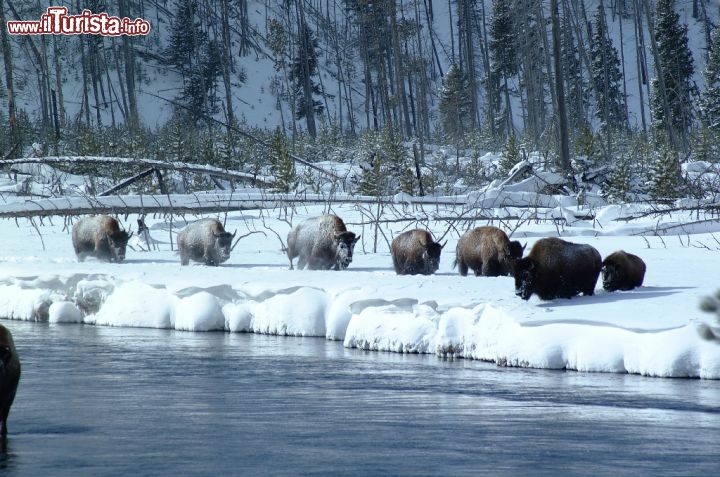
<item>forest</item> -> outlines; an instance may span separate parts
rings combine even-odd
[[[77,0],[54,2],[0,0],[0,21],[39,20],[50,5],[62,5],[75,15],[86,9],[149,22],[152,28],[148,35],[12,35],[2,27],[3,73],[0,78],[0,154],[4,160],[32,156],[101,156],[198,163],[275,178],[275,189],[287,192],[303,180],[295,164],[325,161],[360,164],[366,172],[356,186],[359,193],[375,195],[403,192],[418,195],[438,193],[460,180],[469,187],[503,176],[531,152],[541,155],[549,167],[568,177],[567,188],[575,191],[583,180],[599,183],[610,200],[621,201],[641,195],[659,199],[704,195],[682,172],[687,161],[720,162],[720,5],[712,0],[123,0]],[[499,167],[489,171],[477,159],[488,150],[502,153]],[[196,188],[213,188],[211,181],[197,181]],[[446,151],[438,161],[437,147]]]

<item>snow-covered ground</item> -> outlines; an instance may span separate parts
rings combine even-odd
[[[607,206],[594,210],[594,220],[575,219],[572,207],[558,207],[555,212],[568,221],[494,221],[522,242],[529,248],[540,236],[561,236],[572,241],[592,244],[604,257],[619,248],[643,257],[648,268],[643,288],[627,292],[604,292],[599,282],[594,296],[543,302],[535,296],[526,302],[515,296],[513,278],[461,277],[452,267],[458,234],[471,225],[459,221],[447,235],[439,272],[431,276],[397,276],[393,270],[387,242],[400,231],[417,225],[410,222],[393,222],[380,228],[376,253],[371,253],[375,237],[373,225],[362,225],[372,208],[347,205],[332,207],[361,238],[348,271],[288,270],[288,261],[280,247],[292,225],[328,210],[324,206],[298,207],[291,216],[277,210],[230,212],[226,228],[243,236],[227,262],[216,268],[195,263],[183,268],[170,244],[185,223],[176,216],[172,225],[164,217],[146,218],[156,250],[144,251],[145,245],[133,237],[124,264],[110,264],[91,259],[78,264],[71,246],[70,222],[62,218],[0,221],[3,247],[0,253],[0,317],[17,320],[48,320],[52,323],[167,328],[199,332],[217,330],[320,337],[344,341],[344,346],[381,351],[427,353],[492,361],[504,365],[601,372],[637,373],[650,376],[720,378],[720,345],[700,339],[696,327],[711,318],[697,307],[701,299],[720,287],[717,263],[720,250],[720,220],[691,224],[707,217],[678,213],[627,221],[615,219],[643,210],[646,206]],[[405,217],[447,216],[451,211],[425,206],[425,213],[416,208],[405,209]],[[425,221],[437,238],[448,230],[448,221]],[[671,236],[639,236],[672,225]],[[121,219],[126,227],[135,229],[136,215]]]

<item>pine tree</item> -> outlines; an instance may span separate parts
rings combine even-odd
[[[317,51],[319,47],[317,39],[309,26],[305,25],[300,32],[302,36],[297,53],[291,66],[290,77],[294,84],[295,93],[297,100],[295,115],[296,120],[305,118],[308,128],[308,132],[312,138],[316,136],[314,117],[308,117],[311,110],[314,115],[321,114],[324,110],[323,102],[313,98],[324,94],[320,84],[312,80],[318,73]],[[309,84],[309,92],[304,89]]]
[[[662,75],[664,87],[664,98],[657,78],[652,79],[652,87],[651,108],[653,115],[653,125],[658,132],[671,131],[670,139],[677,135],[682,142],[674,144],[677,148],[680,144],[686,149],[688,142],[687,138],[693,122],[693,98],[697,92],[692,80],[694,69],[693,57],[688,45],[687,25],[680,25],[679,15],[675,11],[675,0],[658,0],[656,10],[655,36],[657,41],[658,51],[659,70]],[[667,103],[668,111],[664,110]]]
[[[271,170],[274,178],[273,187],[275,191],[283,193],[288,193],[296,187],[298,179],[294,162],[290,156],[287,145],[287,142],[279,127],[275,129],[272,140],[272,147],[274,156]]]
[[[401,191],[412,194],[414,190],[414,183],[413,164],[410,156],[410,152],[403,142],[401,133],[396,129],[391,127],[386,127],[380,132],[368,131],[360,139],[357,151],[362,160],[362,173],[358,181],[358,190],[361,194],[374,196],[391,195]]]
[[[611,170],[606,191],[607,197],[612,201],[618,203],[622,203],[629,200],[632,187],[632,173],[629,159],[625,156],[622,156],[616,163],[615,167]]]
[[[498,93],[503,96],[504,107],[500,106],[502,102],[498,100],[495,106],[497,116],[503,118],[501,122],[506,134],[512,134],[512,124],[509,79],[518,73],[519,68],[517,36],[513,19],[513,2],[509,0],[492,0],[492,16],[489,31],[490,40],[488,46],[491,59],[490,72],[492,80],[498,82]]]
[[[568,121],[572,132],[576,133],[587,126],[586,112],[588,109],[588,88],[587,81],[583,74],[582,66],[579,51],[570,21],[570,15],[566,14],[562,19],[563,23],[561,44],[563,57],[564,77],[567,84],[565,89],[566,93],[568,110]]]
[[[720,28],[716,28],[713,32],[711,44],[707,62],[703,74],[706,85],[706,88],[702,96],[701,107],[701,117],[705,127],[717,138],[720,134]]]
[[[650,194],[653,199],[674,199],[682,196],[683,189],[683,183],[681,177],[681,172],[678,152],[670,146],[666,144],[662,144],[655,148],[654,156],[650,165]]]
[[[596,101],[595,116],[601,121],[601,128],[605,130],[609,127],[623,129],[627,124],[627,119],[625,105],[625,100],[622,90],[623,77],[620,68],[620,62],[617,50],[613,45],[608,33],[605,10],[602,1],[599,6],[593,22],[594,27],[592,37],[590,52],[592,82]]]
[[[447,139],[454,144],[458,144],[470,127],[472,111],[471,110],[472,102],[470,96],[470,84],[458,65],[453,62],[445,76],[440,94],[439,107],[439,111],[441,119],[442,129]]]
[[[176,112],[178,116],[191,122],[195,123],[207,116],[217,112],[217,98],[215,92],[217,85],[217,79],[222,71],[221,65],[222,57],[218,44],[215,40],[209,40],[207,33],[202,30],[197,11],[197,0],[177,0],[175,14],[172,20],[172,26],[169,44],[165,51],[168,64],[174,65],[183,76],[183,90],[178,98],[180,106]]]
[[[179,0],[175,2],[176,11],[171,21],[170,36],[169,43],[165,51],[165,55],[167,63],[173,65],[184,74],[194,66],[196,57],[196,53],[201,43],[204,35],[195,17],[197,10],[197,0]]]
[[[499,161],[499,166],[501,170],[505,175],[517,164],[522,160],[522,157],[519,145],[515,135],[511,134],[507,139],[504,150]]]

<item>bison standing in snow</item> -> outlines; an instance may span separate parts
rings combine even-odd
[[[114,262],[120,262],[124,260],[128,241],[132,234],[120,229],[119,223],[115,218],[105,215],[96,215],[80,219],[73,225],[72,234],[73,246],[77,257],[80,262],[84,261],[87,256],[94,256],[99,259]]]
[[[7,420],[11,406],[14,400],[19,382],[21,373],[21,365],[14,344],[11,332],[4,326],[0,324],[0,437],[4,438],[7,434]]]
[[[393,239],[391,246],[392,258],[395,271],[399,275],[403,275],[408,274],[412,275],[419,274],[429,275],[435,273],[439,267],[441,252],[444,246],[434,241],[432,236],[427,230],[415,229],[403,232]]]
[[[516,295],[527,301],[534,292],[543,300],[548,300],[556,298],[570,298],[580,293],[587,295],[593,295],[602,265],[600,253],[592,245],[571,243],[561,239],[552,237],[538,240],[532,248],[528,256],[515,261],[513,267]]]
[[[298,270],[306,267],[311,270],[342,270],[347,268],[352,261],[354,246],[360,237],[347,230],[345,225],[341,218],[335,215],[325,215],[305,220],[289,232],[287,239],[287,253],[290,263],[290,269],[293,269],[293,258],[298,257]]]
[[[473,270],[476,276],[505,276],[511,274],[513,261],[522,257],[524,247],[517,241],[510,241],[506,233],[497,227],[491,226],[481,226],[468,231],[460,237],[456,250],[456,257],[453,267],[457,264],[460,275],[466,276],[469,268]]]
[[[646,269],[646,265],[642,259],[634,254],[630,254],[620,250],[611,254],[603,260],[601,269],[602,275],[603,288],[607,291],[624,290],[629,290],[642,285]]]
[[[182,265],[188,265],[190,260],[201,262],[207,265],[216,266],[228,260],[230,256],[232,241],[235,235],[225,231],[223,226],[219,220],[211,218],[204,218],[196,221],[188,225],[178,234],[177,243]]]

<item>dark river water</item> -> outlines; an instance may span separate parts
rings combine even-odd
[[[589,475],[720,475],[720,381],[647,378],[635,376],[502,368],[486,363],[463,360],[450,361],[431,356],[363,352],[321,339],[218,333],[200,333],[3,321],[13,332],[24,371],[8,423],[9,435],[0,455],[0,476],[121,476],[158,475],[181,476],[276,475]]]

